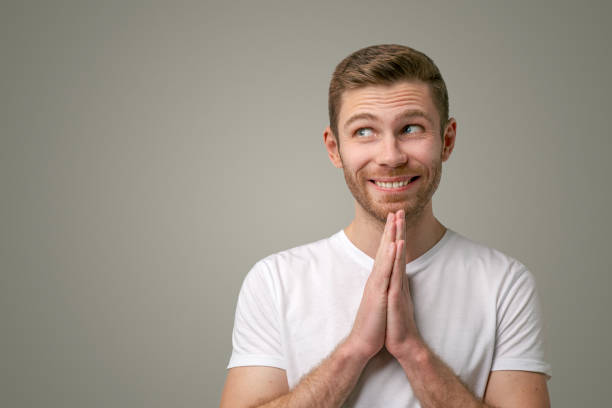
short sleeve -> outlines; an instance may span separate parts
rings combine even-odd
[[[551,367],[544,359],[542,324],[542,315],[534,279],[531,273],[522,266],[516,273],[511,274],[498,297],[497,312],[497,328],[495,350],[492,371],[501,370],[513,370],[530,371],[544,373],[550,378],[551,372]]]
[[[227,368],[242,366],[267,366],[285,369],[285,360],[282,350],[282,344],[280,336],[279,317],[274,288],[270,272],[264,261],[259,261],[248,273],[242,285],[238,300],[232,337],[233,351]]]

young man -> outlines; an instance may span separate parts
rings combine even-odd
[[[365,48],[350,55],[338,65],[331,80],[329,98],[330,125],[324,132],[324,140],[331,162],[343,171],[347,184],[355,199],[355,217],[349,226],[329,238],[267,257],[256,264],[246,277],[239,297],[233,336],[233,351],[221,403],[221,407],[483,407],[549,407],[546,379],[551,368],[543,361],[540,314],[533,278],[521,263],[493,249],[479,245],[444,227],[433,215],[431,199],[440,181],[442,163],[449,158],[455,142],[456,121],[448,116],[448,98],[445,84],[434,62],[423,54],[405,46],[385,45]]]

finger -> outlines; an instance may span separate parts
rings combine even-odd
[[[381,237],[381,242],[384,242],[391,243],[395,241],[396,231],[397,230],[396,225],[396,218],[395,213],[389,213],[388,218],[389,227],[383,234],[382,239]]]
[[[388,233],[384,238],[384,239],[387,244],[391,244],[395,242],[396,232],[397,231],[395,215],[393,213],[390,227]]]
[[[391,233],[391,228],[394,227],[395,217],[393,213],[389,213],[388,215],[377,252],[375,260],[379,259],[384,251],[384,247],[383,243],[388,242],[390,238],[388,238]],[[395,231],[392,233],[395,234]]]
[[[375,261],[371,275],[370,274],[371,284],[375,286],[377,292],[387,292],[390,284],[391,277],[393,270],[394,261],[396,256],[396,244],[393,242],[390,243],[386,242],[381,244],[379,257]]]
[[[394,214],[389,214],[387,223],[382,237],[374,264],[372,274],[373,281],[378,290],[387,291],[393,268],[393,265],[396,254],[396,248],[394,240],[396,232],[395,219]]]
[[[406,253],[406,246],[405,241],[406,237],[405,220],[405,215],[404,210],[399,210],[396,214],[396,242],[403,241],[402,247],[395,250],[397,251],[396,255],[399,259],[399,265],[402,267],[398,270],[401,271],[401,276],[396,277],[399,281],[399,288],[402,289],[404,285],[405,277]]]
[[[405,240],[400,240],[395,243],[396,248],[392,272],[390,279],[389,288],[389,293],[397,295],[403,288],[403,281],[405,273],[405,257],[401,255],[405,252]]]
[[[388,291],[389,288],[397,251],[396,242],[390,242],[386,244],[389,248],[388,255],[380,265],[381,271],[381,275],[383,276],[383,280],[382,285],[385,291]]]
[[[396,232],[395,241],[405,240],[406,231],[405,230],[405,215],[404,210],[400,210],[395,214]]]

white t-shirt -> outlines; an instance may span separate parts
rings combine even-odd
[[[523,264],[500,252],[473,242],[448,229],[443,238],[424,254],[406,265],[406,272],[410,278],[416,321],[421,335],[430,348],[454,371],[476,396],[483,397],[490,370],[518,370],[540,372],[550,375],[550,367],[543,359],[541,316],[533,277]],[[272,255],[258,262],[246,276],[238,299],[233,336],[233,350],[228,368],[239,366],[270,366],[285,369],[290,388],[331,353],[350,331],[374,260],[359,249],[341,231],[328,238]],[[344,406],[350,407],[416,407],[420,406],[399,363],[385,349],[369,362]]]

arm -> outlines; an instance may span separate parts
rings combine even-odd
[[[228,372],[221,399],[220,407],[243,407],[255,403],[261,403],[278,397],[288,392],[289,389],[286,376],[285,371],[277,367],[254,366],[232,367]]]
[[[303,378],[293,390],[289,391],[286,376],[283,370],[266,367],[242,367],[230,370],[222,396],[221,407],[256,407],[265,408],[290,407],[294,408],[307,407],[339,407],[344,401],[354,387],[368,361],[384,346],[387,314],[387,292],[395,258],[396,247],[394,242],[396,233],[394,217],[392,213],[388,218],[372,271],[365,286],[363,296],[350,334],[322,363]]]
[[[388,309],[388,322],[385,345],[388,350],[398,361],[406,374],[416,396],[424,407],[485,407],[489,404],[501,407],[549,407],[548,394],[543,374],[517,371],[496,371],[491,373],[485,396],[484,403],[474,396],[447,365],[432,352],[421,338],[415,323],[413,306],[408,278],[405,273],[405,250],[404,246],[405,234],[403,214],[397,214],[396,258],[390,282]]]
[[[316,399],[302,401],[296,400],[302,395],[307,397],[315,395],[323,388],[327,395],[320,395],[324,399],[330,400],[331,406],[339,406],[354,386],[358,376],[350,376],[356,372],[361,373],[363,367],[350,367],[354,364],[360,365],[358,359],[351,361],[351,352],[343,356],[342,343],[335,352],[297,386],[305,389],[300,392],[296,386],[294,394],[288,394],[289,389],[284,371],[278,368],[266,367],[239,367],[230,369],[222,397],[221,407],[237,407],[248,406],[248,401],[257,403],[265,401],[275,400],[261,407],[306,406],[318,406]],[[550,407],[550,403],[545,376],[539,373],[523,371],[491,371],[484,398],[484,404],[477,400],[446,365],[427,349],[420,358],[412,364],[401,363],[405,370],[421,371],[422,375],[418,375],[414,372],[408,377],[418,398],[422,401],[426,398],[431,399],[423,406],[498,407]],[[240,382],[248,383],[250,387],[241,387]]]
[[[494,407],[503,408],[510,407],[533,408],[543,408],[550,407],[550,403],[544,374],[524,371],[491,371],[483,402],[473,395],[448,366],[443,363],[425,344],[417,345],[405,355],[398,359],[403,367],[416,395],[423,407]]]
[[[540,407],[545,408],[550,407],[550,403],[546,380],[546,376],[540,373],[525,371],[503,371],[491,371],[484,397],[484,402],[492,406],[499,407]]]
[[[238,367],[242,369],[249,369],[253,372],[244,375],[230,373],[224,390],[221,407],[256,407],[260,408],[301,407],[340,407],[355,385],[368,360],[367,356],[356,354],[348,340],[343,342],[317,367],[301,380],[293,390],[289,391],[284,370],[274,369],[281,372],[270,372],[267,367]]]
[[[291,407],[337,407],[341,405],[355,385],[368,360],[367,356],[357,354],[348,339],[343,342],[317,367],[311,372],[290,392],[284,370],[270,367],[238,367],[230,369],[222,396],[221,407],[252,407],[256,406],[262,408]]]

